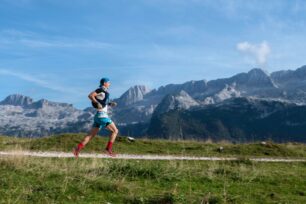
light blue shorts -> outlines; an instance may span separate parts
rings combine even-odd
[[[94,118],[94,122],[93,127],[101,128],[105,128],[106,127],[112,123],[112,120],[110,118],[106,117],[99,117],[100,115],[101,114],[97,113]]]

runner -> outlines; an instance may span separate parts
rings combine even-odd
[[[97,112],[94,117],[94,123],[89,135],[85,136],[85,138],[73,149],[73,153],[77,159],[80,152],[91,139],[96,136],[100,129],[101,128],[105,128],[110,131],[110,135],[108,143],[105,149],[107,153],[111,156],[117,156],[112,152],[112,147],[118,133],[118,130],[115,124],[109,117],[107,112],[108,106],[114,107],[117,105],[116,102],[109,102],[109,95],[108,89],[110,85],[110,81],[109,78],[102,78],[100,81],[100,87],[94,91],[90,93],[88,97],[92,102],[92,106],[96,108]]]

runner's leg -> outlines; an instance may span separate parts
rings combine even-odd
[[[88,135],[86,136],[85,137],[82,141],[81,143],[82,143],[84,147],[92,138],[96,136],[99,131],[99,128],[97,127],[93,127]]]
[[[75,156],[77,158],[81,150],[82,149],[83,149],[88,142],[99,132],[99,127],[93,127],[88,135],[83,138],[85,139],[81,140],[83,141],[79,143],[76,148],[73,149],[73,153]]]
[[[118,130],[114,122],[113,122],[107,126],[106,125],[106,129],[110,131],[111,133],[109,139],[109,141],[107,145],[106,150],[107,151],[109,155],[114,156],[116,155],[114,154],[113,154],[112,150],[112,146],[115,141],[116,138],[118,133]]]
[[[106,129],[110,131],[111,133],[109,139],[110,142],[114,143],[118,133],[118,130],[114,122],[113,122],[107,126],[106,125]]]

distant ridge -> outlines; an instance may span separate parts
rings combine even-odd
[[[255,68],[245,73],[239,73],[231,77],[212,80],[189,81],[182,84],[170,84],[151,90],[147,86],[137,85],[130,88],[115,100],[119,105],[115,108],[110,110],[110,115],[119,127],[121,134],[141,136],[163,137],[176,139],[181,138],[205,138],[207,131],[214,135],[215,139],[226,138],[230,140],[249,141],[249,134],[258,139],[262,138],[258,131],[248,132],[243,128],[257,130],[268,124],[282,130],[279,141],[304,141],[304,133],[306,121],[302,115],[306,101],[306,65],[295,70],[279,71],[270,74],[259,68]],[[54,102],[43,99],[35,101],[29,97],[18,94],[14,94],[5,98],[0,104],[0,134],[19,136],[40,136],[66,132],[86,132],[91,128],[92,120],[96,110],[91,107],[80,110],[74,108],[71,104]],[[194,128],[192,133],[174,121],[184,121],[186,117],[190,119],[185,123]],[[237,130],[228,130],[227,120],[240,115],[232,126],[237,126]],[[264,138],[270,137],[277,139],[277,132],[266,127],[267,134]],[[252,118],[259,123],[247,123],[247,118]],[[225,117],[229,110],[238,110]],[[181,120],[182,114],[188,114]],[[272,119],[262,124],[267,118]],[[217,127],[214,119],[219,121]],[[273,119],[278,122],[270,123]],[[242,113],[247,114],[245,119]],[[201,123],[198,118],[203,118]],[[213,123],[212,127],[206,126]],[[250,107],[254,108],[251,112]]]

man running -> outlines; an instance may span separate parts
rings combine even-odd
[[[108,89],[110,85],[110,81],[109,78],[102,78],[100,81],[100,87],[94,91],[90,93],[88,97],[92,102],[93,107],[97,108],[97,112],[94,117],[94,123],[89,135],[85,136],[85,137],[73,150],[73,152],[76,158],[77,158],[80,152],[91,139],[99,132],[100,128],[105,128],[110,131],[111,135],[110,133],[109,141],[105,149],[107,153],[111,156],[115,156],[115,155],[112,150],[112,146],[115,141],[116,137],[118,133],[118,130],[115,124],[109,117],[107,112],[108,106],[115,107],[117,104],[114,102],[109,102],[109,95]]]

